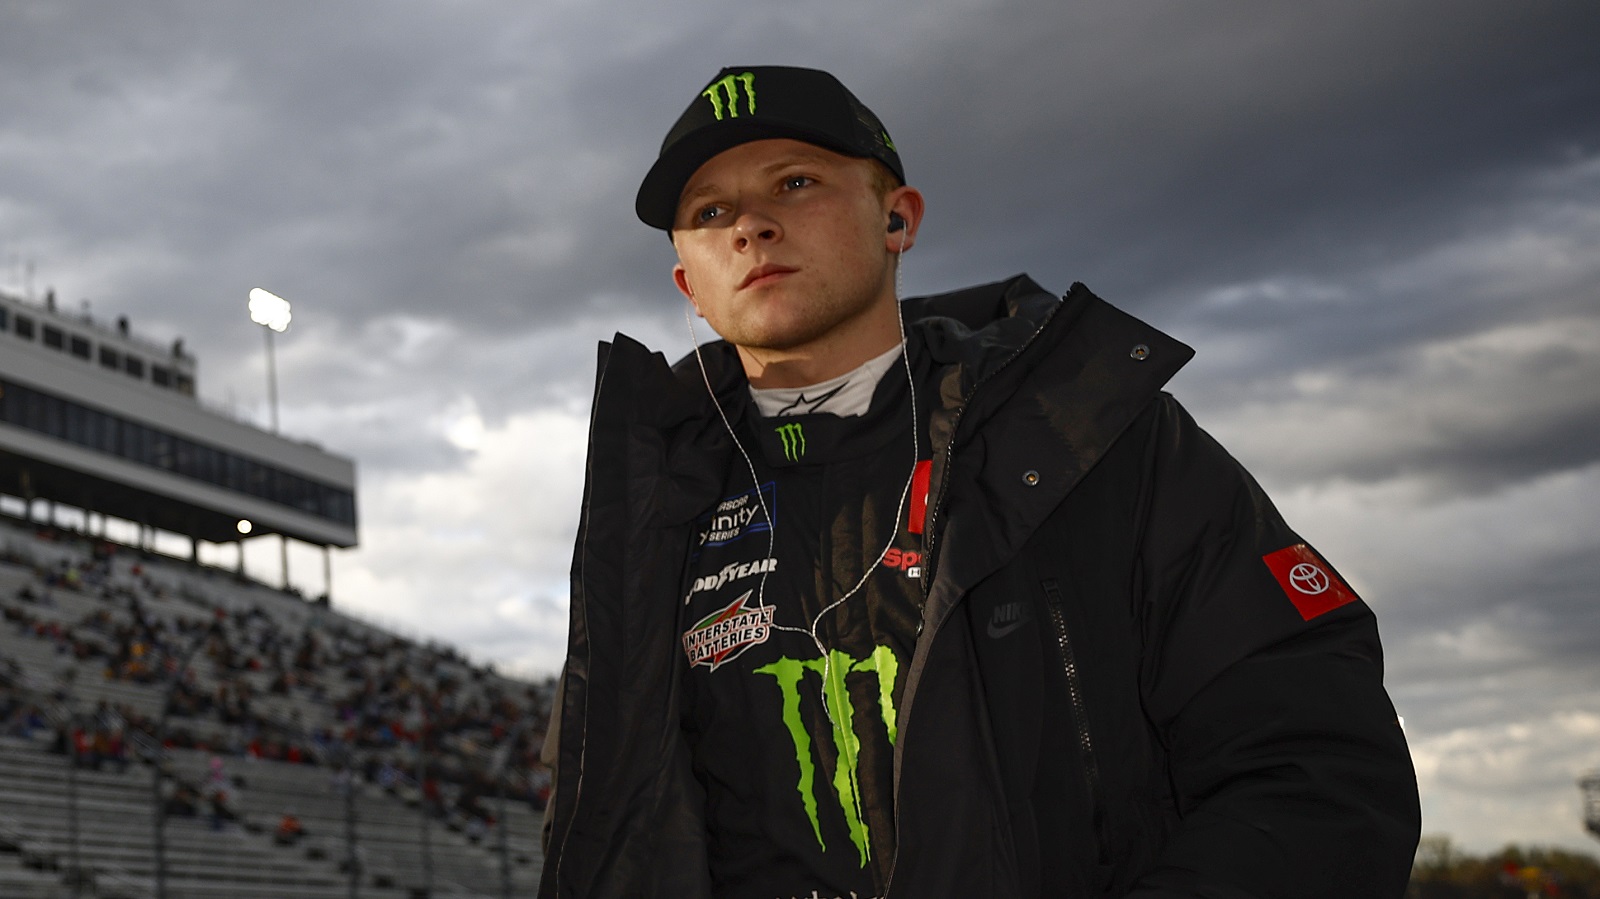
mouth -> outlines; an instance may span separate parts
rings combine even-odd
[[[794,268],[769,263],[755,267],[748,272],[738,285],[738,289],[742,290],[752,286],[758,286],[775,281],[786,275],[798,270]]]

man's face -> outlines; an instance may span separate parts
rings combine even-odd
[[[892,254],[904,233],[886,235],[887,218],[897,191],[884,198],[875,186],[871,161],[844,156],[807,143],[786,139],[767,139],[739,145],[708,160],[686,183],[671,234],[680,260],[674,271],[675,282],[716,332],[731,343],[748,350],[801,357],[809,353],[847,352],[863,329],[881,329],[883,321],[894,322]]]

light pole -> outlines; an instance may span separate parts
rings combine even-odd
[[[291,308],[289,302],[259,287],[249,291],[249,309],[252,321],[263,326],[266,341],[269,400],[273,433],[278,433],[279,427],[273,333],[286,331],[291,319]],[[280,547],[284,590],[288,591],[290,587],[288,565],[287,536],[280,533]]]
[[[278,430],[278,413],[273,333],[286,331],[291,319],[291,310],[289,302],[261,288],[253,288],[249,293],[249,309],[252,321],[264,327],[267,352],[268,386],[272,428],[275,434]]]
[[[1584,794],[1583,801],[1584,805],[1585,827],[1595,838],[1600,838],[1600,769],[1586,775],[1579,781],[1579,785]]]

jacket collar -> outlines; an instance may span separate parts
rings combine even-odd
[[[939,372],[931,427],[934,457],[929,505],[936,518],[951,476],[944,468],[952,458],[963,461],[961,443],[984,440],[984,468],[1003,483],[1036,471],[1041,479],[1024,492],[1026,512],[1018,523],[1040,520],[1065,495],[1194,352],[1190,348],[1099,299],[1082,284],[1074,284],[1064,297],[1053,296],[1024,274],[1006,280],[932,296],[907,299],[902,305],[907,326]],[[720,414],[735,415],[748,406],[739,394],[748,386],[735,348],[717,339],[684,356],[670,369],[676,384],[658,384],[649,398],[635,396],[634,415],[698,442],[726,443]],[[1023,413],[1006,437],[986,439],[985,423],[1008,408]],[[660,371],[665,361],[618,334],[617,347],[628,346],[630,360]],[[1036,458],[1044,446],[1066,446],[1067,452]],[[705,394],[708,383],[723,408],[720,413]],[[1025,534],[1019,532],[1005,542],[1011,550]]]
[[[930,296],[904,299],[901,310],[908,329],[921,331],[925,347],[936,365],[959,365],[968,379],[979,380],[1023,345],[1052,315],[1061,301],[1021,273],[1006,280]],[[689,352],[671,367],[678,380],[701,391],[707,381],[721,400],[748,386],[736,349],[720,338],[699,346],[699,356]]]
[[[1010,280],[926,300],[927,313],[920,321],[930,352],[946,362],[931,430],[935,451],[929,500],[928,558],[937,575],[930,583],[929,614],[941,614],[971,585],[1005,563],[1194,353],[1187,346],[1102,301],[1079,283],[1059,300],[1020,274]],[[951,518],[948,533],[940,519],[951,509],[983,510],[982,514]],[[940,541],[961,549],[959,555],[940,560]]]

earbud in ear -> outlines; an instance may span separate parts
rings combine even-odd
[[[891,212],[889,216],[887,231],[891,233],[900,231],[905,228],[907,223],[903,217],[897,213]]]

